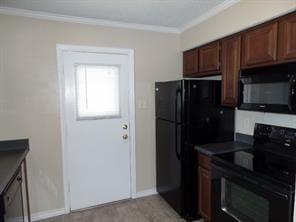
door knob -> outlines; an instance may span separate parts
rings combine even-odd
[[[126,134],[124,134],[123,137],[124,140],[127,140],[128,139],[128,135]]]
[[[123,130],[124,128],[125,130],[128,128],[127,124],[124,124],[123,126]]]

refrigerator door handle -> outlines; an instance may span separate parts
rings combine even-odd
[[[180,97],[182,100],[182,93],[181,89],[179,89],[176,91],[175,104],[175,150],[177,158],[180,160],[181,156],[181,150],[179,150],[179,139],[178,134],[179,136],[178,129],[179,125],[178,120],[178,111],[179,99],[178,101],[179,95],[181,95]]]
[[[182,91],[181,89],[177,89],[175,97],[175,121],[176,123],[180,123],[182,120]],[[180,112],[178,112],[178,107],[180,103]],[[180,97],[180,101],[179,99]]]
[[[181,148],[179,151],[179,144],[178,129],[180,126],[179,124],[175,124],[175,149],[176,155],[179,161],[181,158]]]

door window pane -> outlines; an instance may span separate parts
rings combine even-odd
[[[77,103],[77,107],[78,119],[107,118],[117,117],[120,116],[120,109],[119,86],[119,66],[93,65],[76,65],[76,81]]]

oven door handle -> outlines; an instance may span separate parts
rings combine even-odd
[[[243,179],[248,182],[254,185],[258,185],[259,183],[257,181],[246,176],[244,176]]]
[[[220,176],[221,178],[221,174],[224,178],[229,179],[232,177],[235,177],[240,179],[244,179],[242,175],[234,171],[227,169],[227,170],[214,164],[212,166],[212,171],[215,172],[216,170],[220,173],[217,174],[220,175],[219,178]],[[217,173],[213,173],[213,177],[215,174]]]
[[[288,101],[289,110],[294,111],[296,111],[296,74],[295,74],[291,76],[290,81],[290,87],[289,102]]]
[[[283,199],[287,200],[289,199],[289,195],[288,195],[284,193],[282,193],[273,189],[269,186],[262,184],[259,185],[265,190],[267,190],[273,194],[277,196],[282,198]]]
[[[260,186],[263,189],[283,199],[287,200],[289,199],[289,195],[285,193],[277,191],[271,187],[264,184],[261,183],[263,182],[258,182],[252,179],[235,172],[231,170],[226,170],[216,165],[212,165],[212,170],[216,169],[216,170],[220,171],[221,175],[219,175],[223,177],[226,179],[231,180],[232,177],[235,177],[243,181],[249,182],[250,183],[254,185]]]

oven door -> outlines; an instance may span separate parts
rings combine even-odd
[[[246,110],[252,110],[265,112],[286,113],[296,113],[296,75],[289,73],[258,73],[253,74],[249,71],[251,73],[245,73],[242,71],[240,83],[239,109]]]
[[[293,217],[294,195],[286,190],[280,188],[273,185],[259,182],[253,178],[244,176],[236,172],[213,165],[212,198],[212,222],[233,222],[237,221],[248,222],[292,222]]]

